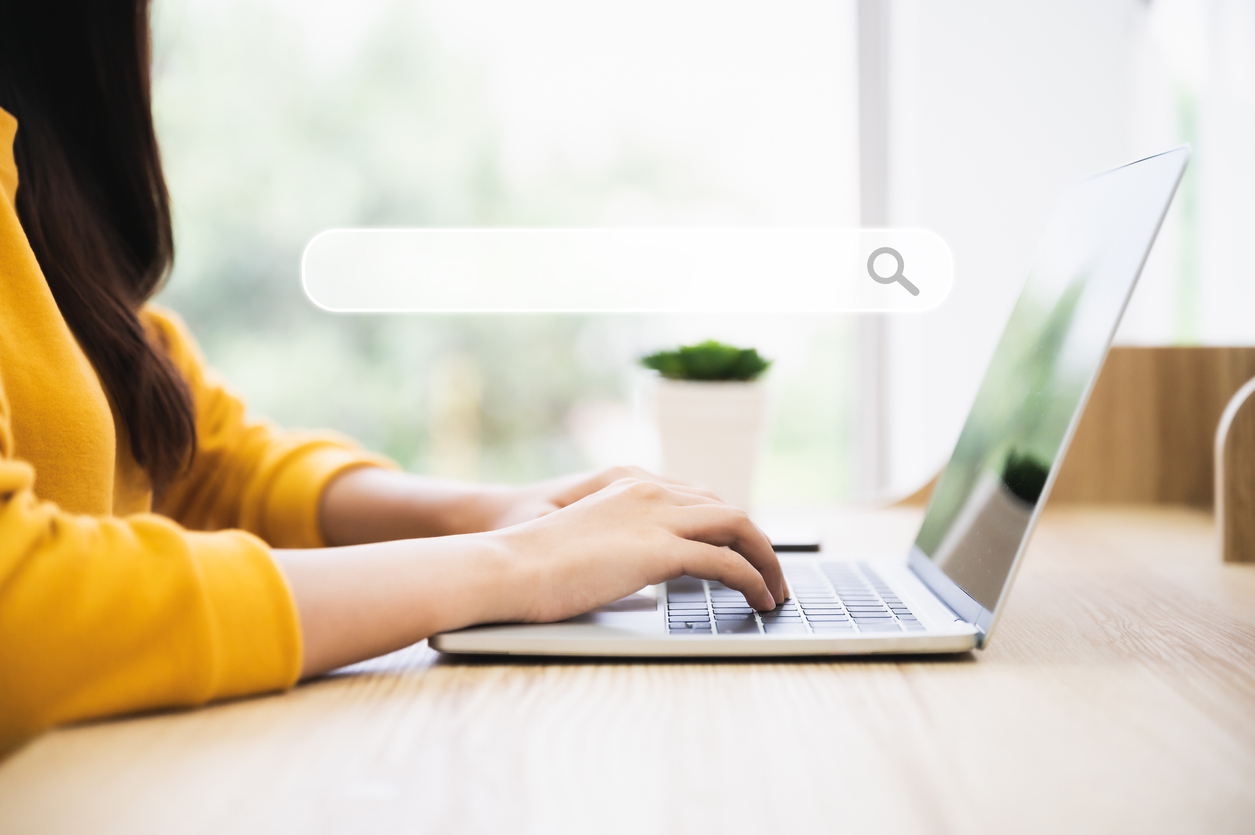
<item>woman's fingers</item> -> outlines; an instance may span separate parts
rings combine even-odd
[[[768,539],[750,520],[743,510],[721,503],[712,503],[701,495],[648,482],[625,480],[620,489],[635,500],[654,507],[669,507],[670,512],[664,512],[665,525],[672,533],[684,539],[730,548],[760,574],[774,600],[773,605],[783,602],[788,593],[779,561]]]
[[[722,498],[714,491],[702,485],[669,477],[654,475],[642,470],[645,480],[651,480],[670,488],[705,496],[715,501],[722,502]]]
[[[730,548],[759,573],[777,604],[783,602],[788,594],[781,565],[767,537],[753,524],[742,510],[726,505],[695,504],[677,508],[671,527],[673,532],[682,538]]]
[[[723,502],[716,493],[706,488],[675,479],[654,474],[637,467],[615,467],[582,477],[562,486],[554,496],[554,501],[560,506],[566,506],[614,484],[625,481],[639,481],[657,484],[684,492],[701,496],[712,501]]]
[[[762,574],[739,554],[729,549],[697,541],[684,540],[676,546],[676,553],[680,566],[679,574],[718,582],[743,594],[750,605],[761,611],[769,611],[775,608],[778,602],[764,580]]]

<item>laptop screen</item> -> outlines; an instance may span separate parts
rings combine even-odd
[[[951,458],[935,489],[915,545],[952,581],[988,611],[996,610],[1039,505],[1043,503],[1081,410],[1189,155],[1184,148],[1139,161],[1069,186],[1056,205],[1024,288],[994,353]]]

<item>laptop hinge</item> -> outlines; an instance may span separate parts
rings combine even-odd
[[[955,614],[956,618],[974,627],[983,640],[991,617],[991,613],[950,579],[918,546],[913,545],[908,561],[909,568],[930,591]]]

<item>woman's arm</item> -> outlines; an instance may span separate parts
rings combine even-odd
[[[715,500],[712,492],[632,467],[616,467],[592,473],[580,473],[522,486],[480,485],[420,476],[374,467],[360,467],[337,475],[323,492],[318,514],[323,536],[329,546],[343,546],[424,537],[474,533],[499,529],[543,516],[567,506],[621,479],[630,478],[671,486]]]
[[[400,648],[442,631],[488,622],[551,622],[574,616],[653,584],[685,574],[721,582],[742,592],[754,607],[768,611],[786,598],[783,573],[769,542],[742,511],[714,500],[704,491],[624,478],[599,491],[531,521],[497,531],[338,548],[274,551],[275,558],[288,580],[298,611],[304,644],[303,678]]]

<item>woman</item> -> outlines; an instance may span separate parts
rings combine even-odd
[[[281,689],[332,668],[399,648],[441,631],[484,622],[561,620],[682,573],[717,580],[741,591],[759,609],[771,609],[786,595],[782,573],[769,544],[742,512],[698,488],[619,470],[516,488],[464,486],[407,475],[333,435],[282,433],[244,419],[242,406],[205,370],[192,340],[175,316],[145,305],[168,272],[173,257],[170,217],[150,108],[148,7],[146,0],[68,0],[64,3],[4,3],[0,12],[0,750],[54,723]]]

